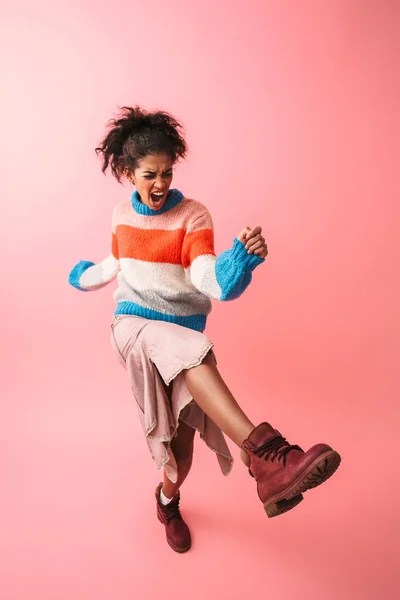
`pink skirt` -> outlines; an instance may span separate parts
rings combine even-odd
[[[130,381],[131,389],[137,404],[139,415],[149,449],[158,469],[164,468],[167,476],[174,483],[177,479],[177,465],[170,444],[176,433],[180,420],[199,432],[202,439],[216,454],[221,469],[224,475],[228,475],[232,469],[233,459],[222,432],[194,401],[189,392],[182,371],[200,365],[214,345],[204,334],[168,322],[148,320],[140,317],[125,315],[119,315],[114,317],[111,327],[111,343],[119,361],[127,369]]]

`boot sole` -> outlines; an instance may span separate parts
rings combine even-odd
[[[188,552],[191,548],[191,544],[187,547],[182,549],[175,546],[166,538],[166,540],[168,544],[175,552],[180,553],[184,553]],[[160,523],[164,525],[163,521],[157,516],[157,517]]]
[[[290,486],[267,501],[264,505],[264,509],[268,517],[277,516],[295,507],[301,500],[296,501],[302,493],[320,485],[329,479],[337,470],[341,462],[341,456],[334,450],[325,453],[313,461]],[[276,507],[280,506],[285,509],[277,512]],[[280,504],[286,500],[287,504]],[[290,505],[291,500],[294,504]]]
[[[191,549],[191,545],[188,547],[184,549],[181,549],[174,546],[170,543],[168,539],[167,540],[168,545],[172,548],[170,549],[174,550],[177,554],[178,553],[182,554],[187,552]]]
[[[265,510],[269,518],[275,517],[285,513],[294,508],[304,499],[302,494],[298,494],[290,499],[284,499],[273,502],[265,506]]]

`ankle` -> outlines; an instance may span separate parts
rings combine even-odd
[[[242,449],[240,454],[242,462],[244,463],[246,467],[249,467],[250,465],[250,458],[244,450],[243,451]]]
[[[160,490],[160,494],[162,493],[168,500],[171,499],[175,498],[176,496],[179,492],[181,485],[180,477],[176,483],[171,481],[166,477],[165,477],[162,485]]]
[[[175,494],[171,496],[165,494],[163,490],[161,487],[159,497],[160,501],[163,506],[167,506],[172,501],[176,494]]]

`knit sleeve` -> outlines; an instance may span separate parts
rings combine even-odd
[[[96,264],[89,261],[79,261],[73,268],[69,275],[69,282],[72,286],[81,291],[93,291],[102,288],[115,279],[120,269],[117,234],[113,215],[113,225],[111,249],[111,253],[103,260]]]
[[[242,294],[251,282],[253,270],[265,260],[255,255],[249,255],[244,245],[236,237],[231,249],[224,252],[216,257],[214,249],[214,235],[212,219],[207,210],[191,224],[186,233],[183,248],[183,266],[188,269],[192,283],[202,293],[214,299],[225,301],[236,299]]]

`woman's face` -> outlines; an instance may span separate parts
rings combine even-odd
[[[127,175],[128,179],[135,185],[143,204],[145,204],[153,210],[160,210],[163,206],[167,198],[167,194],[173,179],[173,163],[171,157],[166,154],[150,154],[140,160],[137,167],[134,171]]]

